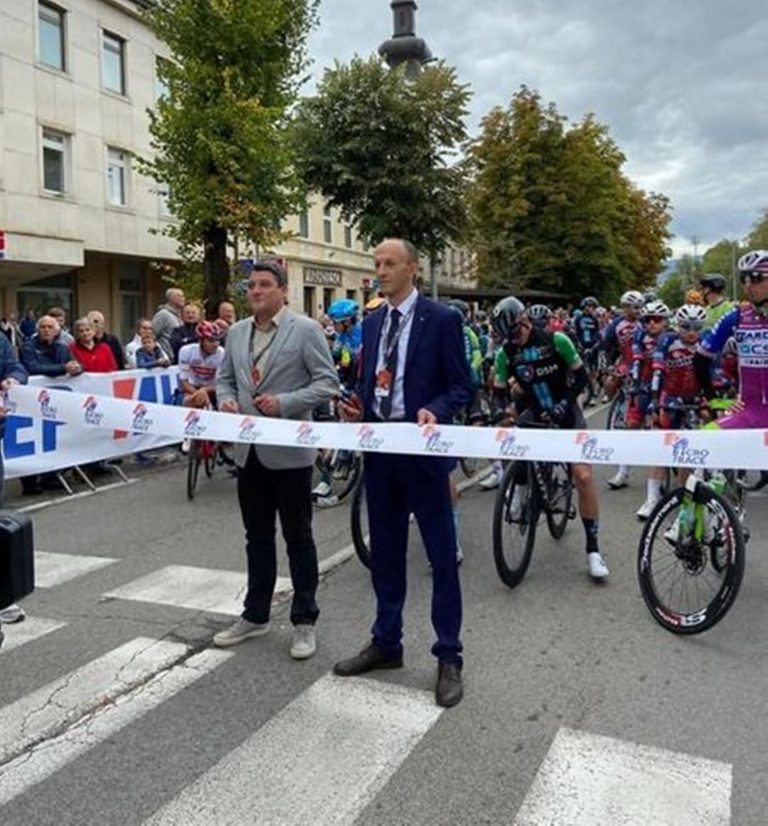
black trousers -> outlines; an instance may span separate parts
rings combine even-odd
[[[277,573],[276,544],[276,517],[279,513],[283,536],[286,542],[294,593],[290,618],[293,624],[314,624],[319,613],[316,601],[318,578],[317,552],[311,529],[312,513],[311,489],[312,467],[278,470],[266,468],[258,459],[255,450],[251,448],[245,468],[238,469],[238,498],[246,534],[246,549],[248,573],[248,582],[242,617],[252,622],[264,623],[269,620]]]

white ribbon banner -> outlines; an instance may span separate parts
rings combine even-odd
[[[178,367],[161,369],[116,371],[111,373],[86,373],[73,377],[50,378],[43,376],[32,376],[25,389],[36,401],[35,406],[26,411],[10,409],[7,416],[3,446],[5,461],[5,473],[8,478],[38,474],[133,453],[176,443],[179,438],[167,433],[136,433],[129,430],[94,428],[82,415],[65,417],[58,413],[60,399],[75,394],[79,399],[116,397],[129,400],[133,404],[144,401],[171,404],[177,384]],[[42,411],[47,407],[47,415]]]
[[[358,451],[432,456],[559,461],[574,463],[758,469],[768,468],[768,430],[675,431],[609,430],[582,431],[547,429],[487,428],[439,425],[422,427],[407,423],[375,424],[316,423],[215,412],[67,392],[49,392],[27,386],[14,386],[7,395],[6,404],[15,415],[29,416],[41,422],[56,421],[78,424],[78,428],[167,437],[175,442],[186,437],[287,447],[334,448]]]

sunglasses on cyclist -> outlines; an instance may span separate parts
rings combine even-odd
[[[678,322],[678,328],[682,331],[691,332],[695,331],[698,332],[703,329],[703,324],[695,322]]]
[[[766,279],[766,273],[760,272],[741,272],[739,276],[742,284],[744,284],[748,281],[753,284],[760,283]]]
[[[649,323],[660,323],[665,322],[666,318],[662,316],[644,316],[644,320]]]

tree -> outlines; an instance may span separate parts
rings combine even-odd
[[[768,249],[768,209],[763,209],[758,219],[753,225],[745,241],[746,251],[752,249]]]
[[[292,133],[299,169],[309,187],[321,193],[329,205],[339,207],[344,219],[356,224],[359,235],[373,245],[388,237],[404,237],[429,253],[432,259],[452,240],[460,239],[465,227],[465,170],[456,155],[467,137],[464,120],[470,94],[467,87],[458,82],[455,70],[442,63],[428,67],[414,77],[408,77],[404,66],[389,70],[378,57],[353,59],[349,65],[338,64],[326,71],[314,97],[301,101]]]
[[[625,157],[604,126],[589,114],[571,129],[552,103],[544,106],[538,93],[523,86],[506,109],[497,107],[482,121],[482,133],[469,149],[473,180],[469,199],[472,243],[478,258],[480,278],[487,285],[518,291],[535,281],[537,288],[577,295],[596,294],[606,302],[617,299],[623,290],[653,282],[668,252],[669,202],[663,196],[638,190],[622,172]]]
[[[202,258],[207,316],[214,316],[219,302],[226,297],[230,274],[226,247],[232,238],[242,238],[263,246],[278,240],[281,219],[300,208],[304,201],[303,185],[296,171],[286,130],[289,108],[295,101],[306,59],[306,39],[316,20],[318,0],[164,0],[149,7],[145,17],[159,39],[168,45],[172,59],[159,62],[158,71],[169,91],[149,114],[154,157],[141,162],[142,171],[169,188],[169,208],[178,220],[165,231],[178,241],[181,254],[187,261]]]
[[[707,273],[719,273],[725,276],[728,287],[728,294],[730,298],[739,297],[733,295],[733,275],[738,258],[747,250],[735,240],[723,239],[706,250],[702,258],[702,272]]]
[[[670,308],[677,308],[684,305],[687,286],[682,276],[676,273],[672,273],[658,289],[657,293],[660,299]]]

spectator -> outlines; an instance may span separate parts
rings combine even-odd
[[[25,314],[25,316],[19,324],[19,329],[23,338],[24,339],[31,338],[36,332],[36,320],[35,311],[32,309],[28,309]]]
[[[157,343],[154,333],[151,329],[141,333],[140,346],[136,351],[136,368],[151,369],[157,367],[168,367],[171,361]]]
[[[87,317],[93,325],[95,332],[95,343],[105,343],[112,352],[117,366],[115,369],[120,370],[124,369],[125,365],[125,360],[121,343],[118,338],[106,330],[105,316],[99,311],[95,310],[89,312]]]
[[[0,336],[0,390],[5,391],[14,384],[26,384],[28,380],[28,374],[22,364],[18,362],[11,346],[5,336]],[[3,622],[15,622],[25,619],[23,609],[16,605],[0,606],[0,645],[3,637],[1,626]],[[0,405],[0,508],[4,507],[4,466],[2,450],[2,446],[5,429],[6,410]]]
[[[60,330],[57,322],[51,315],[43,315],[37,322],[37,333],[22,344],[20,351],[20,360],[30,375],[42,375],[50,377],[56,377],[66,375],[79,375],[83,370],[81,364],[74,358],[68,347],[64,345],[60,339]]]
[[[173,359],[173,352],[170,342],[171,331],[183,323],[181,316],[185,303],[184,294],[182,290],[175,288],[169,288],[166,292],[166,303],[159,308],[152,320],[153,329],[159,344],[169,358]]]
[[[137,367],[136,360],[136,352],[141,346],[141,337],[143,333],[147,331],[151,332],[153,331],[151,319],[143,318],[137,322],[136,328],[136,332],[131,341],[127,343],[124,349],[126,365],[129,369],[134,369]]]
[[[17,352],[22,340],[22,337],[18,325],[16,313],[11,312],[7,318],[0,319],[0,329],[7,337],[12,347]]]
[[[66,313],[64,309],[57,306],[58,307],[53,307],[48,311],[48,315],[53,317],[58,323],[60,331],[59,334],[59,341],[67,347],[74,341],[74,339],[66,324]]]
[[[223,301],[219,304],[217,318],[226,322],[228,327],[232,326],[237,320],[236,310],[233,304],[228,301]]]
[[[70,346],[70,351],[82,366],[85,372],[111,372],[117,370],[117,366],[113,352],[105,342],[96,342],[95,337],[96,331],[90,318],[84,317],[76,321],[74,325],[74,335],[75,341]]]
[[[197,341],[196,329],[200,319],[200,311],[198,306],[193,303],[186,303],[182,311],[182,324],[171,331],[170,337],[170,341],[172,360],[174,364],[178,363],[179,357],[179,353],[182,347]]]

